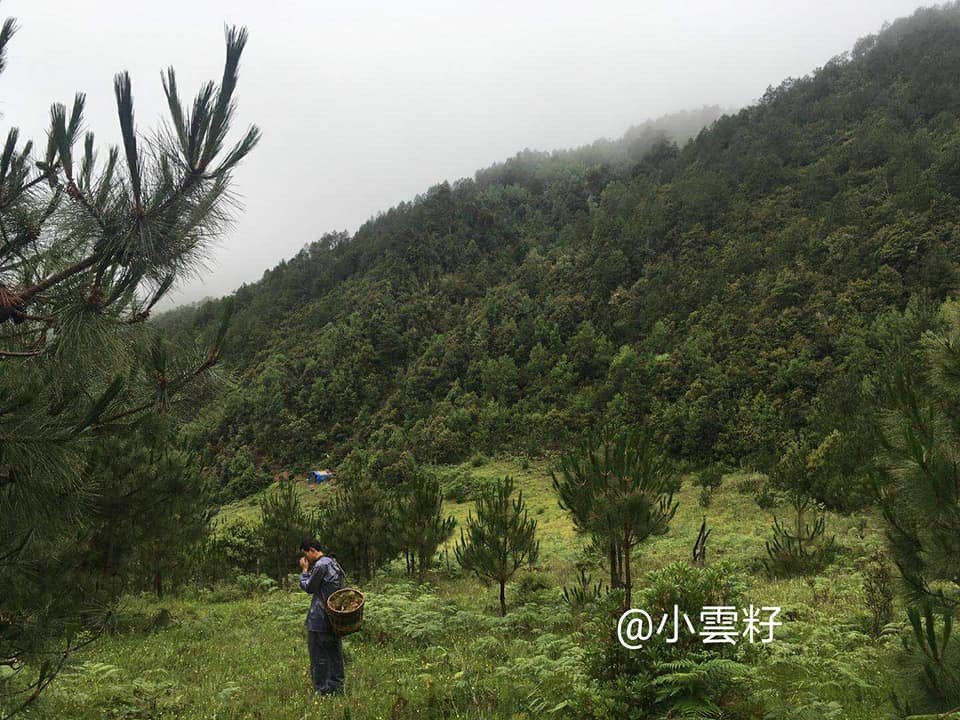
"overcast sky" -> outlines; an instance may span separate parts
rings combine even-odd
[[[138,126],[151,129],[165,110],[159,71],[169,65],[176,67],[182,97],[191,98],[201,82],[221,76],[224,22],[246,25],[251,35],[240,71],[238,127],[254,121],[263,131],[262,142],[235,175],[244,206],[231,232],[223,238],[201,280],[188,283],[173,296],[177,303],[230,292],[330,230],[355,231],[366,219],[445,180],[455,180],[527,148],[542,150],[571,147],[622,134],[629,126],[669,112],[714,104],[733,109],[750,103],[786,77],[805,75],[887,21],[913,12],[917,0],[782,0],[763,2],[647,0],[433,2],[337,0],[3,0],[0,15],[18,17],[21,29],[9,49],[8,69],[0,78],[0,130],[14,124],[43,144],[50,102],[71,100],[75,91],[87,92],[87,125],[103,144],[120,142],[112,89],[113,74],[126,68],[132,75]]]

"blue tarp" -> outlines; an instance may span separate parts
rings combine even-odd
[[[329,471],[323,470],[316,470],[308,472],[308,482],[322,483],[332,478],[333,474]]]

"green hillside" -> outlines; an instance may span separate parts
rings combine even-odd
[[[353,235],[330,233],[226,299],[167,314],[160,324],[187,342],[213,333],[225,302],[235,309],[223,359],[236,373],[238,389],[210,405],[190,428],[192,443],[203,449],[226,501],[264,487],[277,469],[340,461],[355,448],[374,454],[411,453],[419,462],[461,462],[476,452],[522,452],[535,457],[602,420],[627,425],[646,418],[671,456],[698,464],[716,461],[764,470],[800,431],[819,442],[838,428],[852,453],[860,452],[847,421],[857,412],[859,392],[882,364],[892,333],[912,343],[957,284],[957,217],[960,210],[960,42],[960,11],[953,4],[902,19],[806,76],[767,90],[757,104],[714,120],[710,111],[648,124],[619,140],[559,153],[525,153],[452,184],[443,184],[370,220]],[[710,126],[685,143],[700,120]]]

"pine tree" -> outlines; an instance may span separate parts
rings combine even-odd
[[[91,515],[77,544],[78,562],[92,573],[99,573],[101,582],[114,584],[117,593],[126,588],[151,589],[161,598],[170,582],[186,579],[182,567],[197,545],[205,540],[209,526],[210,498],[195,457],[177,446],[176,421],[168,414],[149,414],[125,436],[105,436],[94,445],[84,471],[93,489]]]
[[[912,363],[905,358],[898,361],[883,386],[879,433],[882,440],[882,450],[877,459],[876,478],[882,511],[887,522],[892,554],[908,591],[908,599],[915,604],[953,610],[960,604],[960,470],[957,460],[960,455],[960,304],[952,300],[943,307],[940,331],[925,333],[921,344],[922,356],[919,363]]]
[[[908,605],[908,618],[913,629],[912,641],[903,641],[915,664],[917,681],[904,698],[893,698],[907,715],[923,710],[943,712],[960,704],[960,652],[955,643],[950,643],[952,622],[960,604],[960,377],[960,303],[951,300],[942,307],[938,329],[923,334],[918,354],[900,353],[881,388],[877,431],[881,446],[874,468],[875,485],[887,527],[891,554],[902,579]]]
[[[772,529],[774,537],[766,543],[767,559],[763,562],[770,573],[787,575],[815,572],[831,561],[835,551],[834,539],[826,535],[826,519],[823,506],[814,496],[823,476],[835,472],[823,462],[822,458],[828,456],[821,450],[830,444],[828,440],[813,448],[810,440],[802,439],[791,443],[770,473],[770,484],[788,495],[794,516],[787,522],[783,522],[775,516]]]
[[[0,524],[0,665],[10,670],[0,678],[0,705],[15,713],[32,703],[54,678],[72,651],[97,636],[117,596],[71,558],[93,517],[89,496],[97,488],[84,469],[91,447],[101,438],[122,435],[152,412],[178,412],[199,396],[218,358],[225,328],[223,323],[212,348],[175,353],[145,319],[174,284],[196,270],[210,244],[229,221],[231,173],[258,141],[259,131],[252,126],[235,145],[226,146],[236,107],[237,69],[247,38],[245,30],[226,30],[226,59],[221,84],[205,83],[188,111],[182,104],[173,69],[162,76],[171,120],[161,131],[146,137],[135,129],[131,76],[120,72],[114,84],[122,144],[98,155],[93,133],[83,133],[85,96],[78,93],[70,107],[57,102],[52,106],[47,144],[36,149],[13,128],[8,131],[0,157]],[[16,25],[8,19],[0,31],[0,70]]]
[[[407,561],[408,572],[416,571],[419,581],[423,581],[425,573],[439,546],[452,536],[456,523],[452,516],[443,517],[443,496],[439,481],[419,470],[402,488],[397,508],[397,527],[402,540]]]
[[[600,523],[595,511],[610,486],[609,470],[605,461],[609,453],[600,451],[600,446],[608,445],[610,438],[601,436],[584,441],[575,449],[562,455],[551,473],[553,487],[558,496],[560,508],[568,512],[578,533],[590,536],[592,549],[603,551],[606,555],[609,568],[609,585],[614,589],[622,587],[623,567],[623,549],[612,529]]]
[[[466,527],[466,535],[461,528],[461,538],[455,549],[456,559],[465,570],[472,572],[485,582],[498,582],[500,610],[502,617],[506,614],[505,585],[523,564],[536,562],[539,552],[539,542],[536,538],[536,520],[529,518],[521,491],[513,498],[514,482],[511,477],[505,477],[493,487],[482,492],[475,502],[474,514],[469,512]]]
[[[679,505],[672,500],[676,482],[669,465],[657,451],[649,434],[641,431],[615,431],[605,428],[561,458],[553,475],[553,483],[561,508],[569,511],[578,531],[592,536],[595,546],[607,549],[612,587],[623,587],[625,607],[629,607],[632,599],[632,551],[650,536],[664,534]]]
[[[290,573],[295,571],[300,541],[313,535],[313,521],[304,509],[296,492],[294,482],[288,479],[281,479],[278,486],[264,496],[260,502],[260,511],[261,523],[258,529],[259,540],[267,572],[279,585],[284,585]]]
[[[401,554],[401,547],[395,514],[387,491],[377,483],[365,477],[347,476],[331,502],[320,510],[318,537],[331,554],[335,556],[346,570],[362,580],[371,578],[375,571]]]

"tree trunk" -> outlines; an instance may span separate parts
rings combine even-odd
[[[500,590],[499,594],[500,606],[500,613],[502,617],[506,615],[505,588],[505,581],[501,580],[499,584]]]
[[[618,587],[623,587],[625,578],[624,569],[624,549],[619,543],[615,543],[615,549],[617,561],[617,573]]]
[[[417,566],[418,582],[422,584],[424,582],[427,565],[427,561],[425,553],[421,553],[416,560],[417,562]]]
[[[613,590],[620,586],[618,568],[618,557],[616,543],[611,542],[608,547],[608,556],[610,568],[610,585]]]
[[[803,536],[804,528],[803,526],[804,522],[804,512],[806,504],[802,504],[798,502],[797,507],[796,534],[798,546],[798,554],[802,559],[804,556],[803,542],[804,540]]]
[[[632,584],[631,561],[630,543],[625,542],[623,548],[624,562],[625,610],[631,608],[632,596]]]

